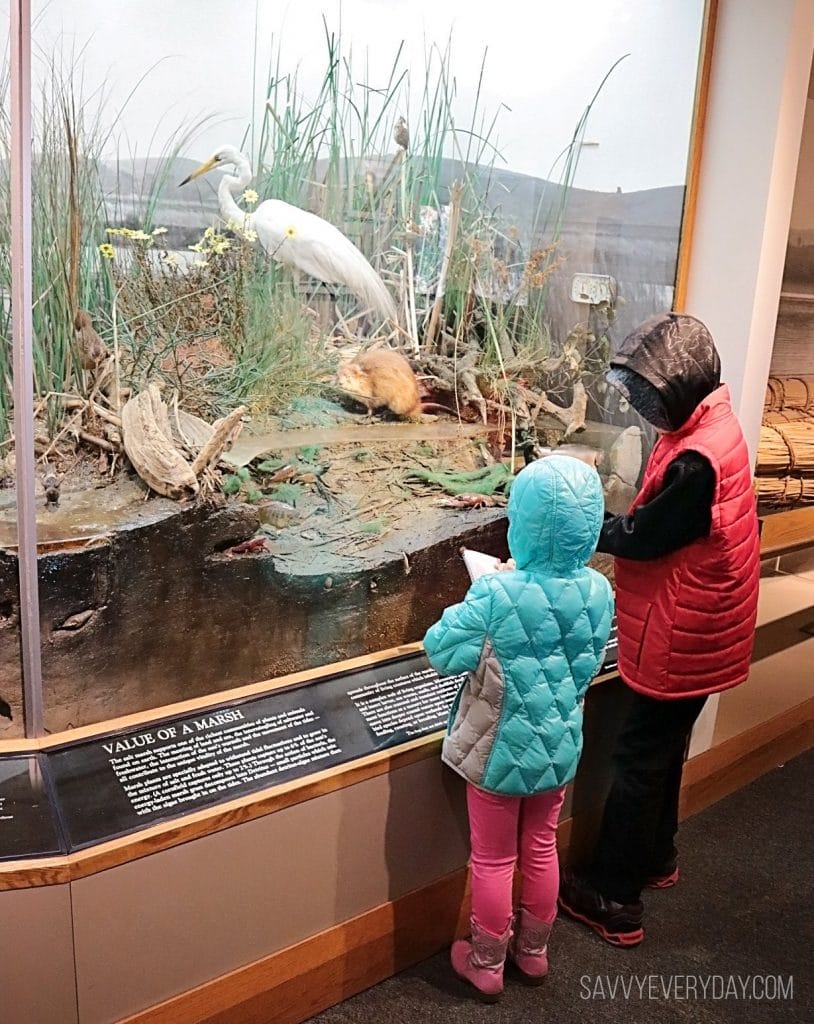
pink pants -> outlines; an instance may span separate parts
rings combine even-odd
[[[467,799],[470,827],[471,849],[470,869],[473,919],[480,928],[495,936],[502,936],[509,927],[512,914],[512,895],[515,864],[519,863],[521,882],[520,906],[545,923],[554,922],[559,882],[559,870],[556,846],[556,829],[565,791],[563,787],[530,797],[512,797],[490,794],[467,783]]]

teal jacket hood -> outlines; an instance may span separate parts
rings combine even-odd
[[[450,712],[441,758],[468,781],[490,792],[523,797],[564,785],[574,777],[582,746],[582,701],[587,687],[601,665],[613,613],[612,593],[608,580],[585,564],[595,548],[603,515],[602,489],[596,470],[569,456],[549,456],[526,467],[514,480],[509,505],[509,544],[517,569],[484,574],[473,583],[462,602],[446,609],[440,621],[429,629],[423,641],[430,663],[442,674],[467,673]]]
[[[595,551],[604,515],[604,503],[600,479],[595,469],[568,455],[553,455],[533,462],[520,472],[512,487],[508,509],[509,526],[508,535],[509,549],[518,569],[553,574],[567,574],[583,568]]]

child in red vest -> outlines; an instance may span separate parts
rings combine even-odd
[[[759,571],[758,526],[748,450],[732,407],[728,386],[720,384],[720,361],[708,329],[693,316],[671,313],[651,317],[630,334],[611,363],[607,378],[660,434],[649,458],[642,485],[628,515],[606,517],[597,549],[614,555],[619,643],[619,671],[623,680],[634,692],[613,753],[613,779],[593,857],[583,870],[562,872],[560,908],[613,944],[632,947],[643,940],[641,891],[644,887],[667,888],[679,878],[675,838],[682,771],[688,736],[709,694],[740,684],[749,673],[757,606]]]

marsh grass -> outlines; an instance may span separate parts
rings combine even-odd
[[[305,96],[296,71],[288,71],[281,39],[272,40],[261,115],[246,134],[253,141],[255,184],[261,199],[274,197],[309,209],[340,227],[363,251],[399,300],[402,342],[417,351],[436,344],[437,329],[427,334],[434,304],[440,308],[439,328],[461,341],[477,337],[483,374],[507,384],[513,365],[527,367],[550,353],[552,339],[546,315],[547,284],[561,262],[558,243],[593,97],[563,152],[556,195],[544,199],[528,225],[506,225],[490,204],[487,188],[503,159],[498,146],[499,111],[483,108],[484,56],[470,118],[460,124],[452,38],[442,47],[428,46],[417,89],[402,44],[396,47],[385,79],[371,83],[366,62],[324,23],[325,72],[315,95]],[[105,196],[100,171],[102,155],[116,142],[121,119],[108,117],[102,94],[85,95],[81,52],[67,60],[39,55],[49,65],[34,116],[33,238],[35,390],[40,393],[81,391],[83,383],[73,346],[73,311],[88,308],[103,338],[110,339],[115,325],[122,356],[122,383],[136,388],[152,378],[162,380],[197,412],[218,414],[242,400],[269,411],[281,409],[292,396],[317,389],[332,365],[324,334],[292,272],[219,225],[227,244],[218,253],[205,245],[199,265],[182,266],[163,250],[155,211],[171,180],[175,159],[188,149],[203,121],[173,133],[146,175],[137,176],[135,154],[128,156],[135,195],[125,211]],[[0,332],[0,433],[7,433],[10,408],[8,150],[7,104],[1,103],[0,120],[5,160],[0,176]],[[99,247],[111,241],[108,227],[135,222],[142,231],[123,239],[116,260],[105,259]],[[411,136],[405,149],[394,144],[394,128],[402,116]],[[459,199],[454,219],[449,216],[451,160]],[[0,77],[0,100],[8,94],[8,66]],[[53,434],[60,414],[54,406],[48,424]],[[118,161],[121,174],[129,167],[126,156]]]
[[[119,126],[118,118],[108,118],[102,92],[86,94],[81,70],[84,53],[36,55],[45,67],[40,91],[32,103],[32,299],[34,389],[36,394],[82,392],[84,383],[73,342],[73,320],[76,309],[89,310],[103,337],[108,336],[116,288],[111,266],[100,254],[111,212],[100,174],[101,160]],[[9,152],[10,126],[8,118],[9,69],[7,60],[0,74],[0,266],[0,331],[5,342],[0,348],[0,439],[8,435],[11,403],[11,306]],[[142,215],[147,222],[177,153],[189,143],[189,132],[179,130],[157,159],[151,185],[140,196]],[[62,415],[56,402],[48,404],[46,426],[52,436]],[[125,169],[125,161],[119,161],[119,173]]]

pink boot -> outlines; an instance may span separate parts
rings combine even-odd
[[[548,971],[547,945],[551,931],[552,925],[542,922],[525,909],[521,909],[516,914],[513,920],[512,938],[509,947],[508,954],[520,974],[521,980],[530,985],[538,985],[542,983]]]
[[[503,971],[511,930],[507,930],[503,936],[497,937],[481,929],[472,920],[472,933],[471,940],[463,940],[454,942],[451,949],[451,961],[453,969],[459,977],[474,986],[481,1000],[488,1003],[495,1003],[503,992]]]

